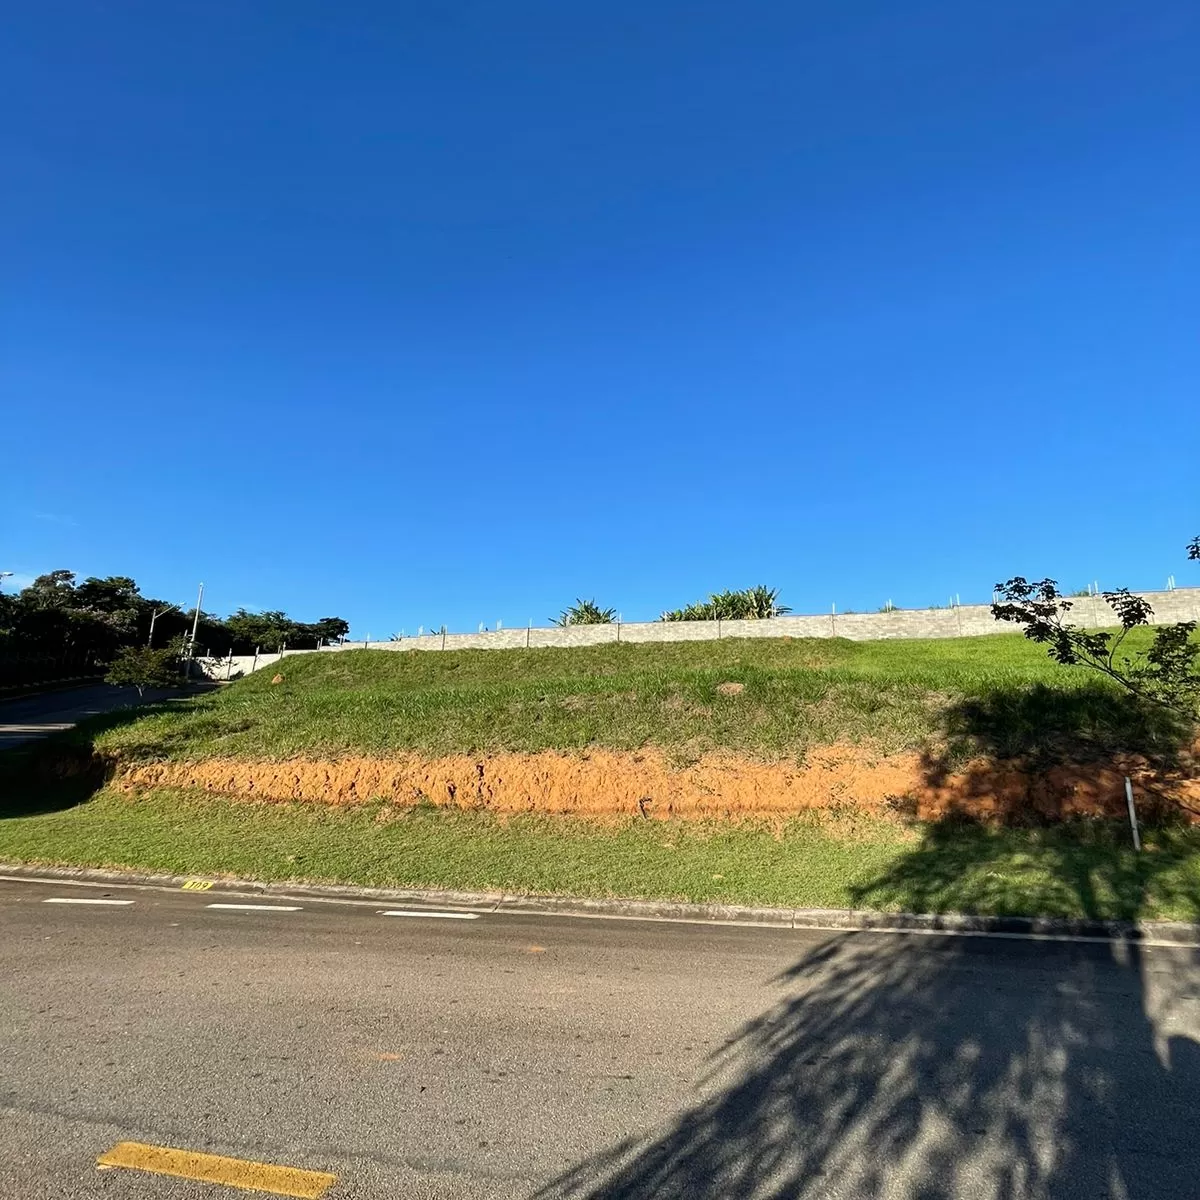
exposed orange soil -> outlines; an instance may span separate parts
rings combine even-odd
[[[1183,774],[1153,773],[1143,759],[1058,767],[1036,774],[1020,764],[978,760],[955,774],[942,771],[917,752],[882,756],[860,746],[836,745],[812,749],[803,765],[762,763],[725,755],[710,755],[689,766],[675,766],[658,751],[468,755],[428,758],[413,754],[379,758],[350,757],[335,761],[294,760],[279,762],[211,759],[199,762],[118,763],[114,774],[117,785],[194,787],[240,797],[347,805],[381,797],[403,807],[428,801],[439,806],[486,809],[500,813],[534,812],[588,816],[706,817],[783,816],[812,809],[852,806],[867,811],[899,808],[926,819],[954,813],[1003,820],[1125,813],[1124,775],[1133,777],[1142,810],[1200,810],[1200,781]]]

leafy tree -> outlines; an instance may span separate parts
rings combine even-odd
[[[274,610],[255,613],[239,608],[222,622],[230,637],[234,651],[238,653],[251,653],[257,648],[267,651],[276,651],[288,644],[295,644],[302,635],[299,626],[282,611]]]
[[[659,619],[666,621],[726,620],[749,619],[768,619],[790,613],[790,608],[778,602],[779,590],[760,585],[738,591],[725,591],[712,594],[708,600],[692,604],[681,609],[664,612]]]
[[[336,642],[350,633],[350,624],[345,620],[338,617],[323,617],[315,623],[313,627],[317,636],[326,643]]]
[[[130,642],[138,640],[138,630],[143,626],[148,627],[148,618],[142,619],[149,608],[134,579],[123,576],[111,576],[102,578],[90,577],[75,587],[72,602],[72,607],[101,618],[113,633],[113,641]]]
[[[616,613],[614,608],[600,608],[594,600],[577,599],[576,603],[563,610],[558,618],[551,618],[554,624],[561,627],[576,625],[600,625],[613,623]]]
[[[73,602],[76,606],[106,613],[123,613],[144,603],[139,587],[132,578],[121,576],[90,577],[74,588]]]
[[[233,633],[224,620],[214,614],[202,610],[196,625],[196,642],[195,653],[201,655],[220,656],[234,651],[243,652],[240,647],[236,647]],[[160,617],[155,627],[155,641],[159,641],[159,628],[164,630],[163,636],[168,638],[178,636],[186,643],[190,640],[196,610],[192,607],[167,613]]]
[[[155,649],[143,646],[125,646],[117,653],[105,676],[105,681],[116,686],[135,686],[141,698],[147,688],[161,688],[179,686],[181,678],[180,648],[177,644],[167,648]]]
[[[1133,655],[1119,653],[1130,630],[1148,624],[1153,611],[1148,602],[1123,588],[1102,593],[1121,627],[1118,634],[1086,630],[1068,621],[1072,601],[1062,596],[1055,581],[1048,578],[1032,582],[1017,576],[996,587],[1000,595],[991,608],[996,619],[1022,625],[1026,638],[1047,646],[1051,658],[1065,665],[1083,665],[1102,673],[1135,695],[1173,709],[1194,721],[1200,714],[1200,644],[1193,638],[1197,622],[1191,621],[1156,627],[1150,648]],[[1200,560],[1200,538],[1188,545],[1188,557]]]
[[[123,647],[147,645],[153,614],[159,613],[154,626],[154,642],[159,646],[191,636],[195,610],[143,596],[135,580],[126,576],[90,577],[77,584],[74,572],[59,570],[44,574],[16,595],[0,593],[0,651],[5,663],[43,661],[46,679],[60,677],[70,670],[87,672],[115,661]],[[196,628],[196,653],[220,656],[231,651],[251,652],[258,646],[272,651],[285,644],[297,647],[316,646],[320,640],[331,641],[349,632],[349,624],[339,617],[326,617],[312,624],[299,623],[280,611],[253,613],[240,610],[225,620],[201,611]]]
[[[29,609],[63,609],[71,606],[75,591],[75,574],[67,570],[57,570],[39,576],[19,594],[20,604]]]
[[[89,593],[84,592],[82,600],[73,572],[58,570],[40,576],[18,594],[12,622],[12,630],[28,649],[81,662],[104,662],[109,660],[126,638],[127,620],[88,606]]]
[[[17,597],[0,591],[0,634],[8,635],[14,631],[19,612],[19,603]]]

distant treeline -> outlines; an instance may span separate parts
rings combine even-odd
[[[41,576],[17,594],[0,594],[0,661],[12,664],[9,682],[29,682],[24,677],[41,669],[36,664],[45,663],[44,678],[60,677],[72,670],[82,675],[101,672],[123,647],[152,645],[160,647],[190,639],[195,609],[144,596],[133,578],[121,576],[89,577],[78,583],[73,572],[60,569]],[[289,647],[310,649],[346,636],[350,624],[339,617],[326,617],[311,623],[297,621],[281,611],[251,612],[241,609],[224,618],[201,611],[196,630],[195,654],[203,655],[243,654]]]

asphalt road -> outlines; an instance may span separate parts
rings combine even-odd
[[[1200,1193],[1200,951],[1187,949],[809,931],[495,914],[468,919],[381,916],[379,905],[0,880],[0,1196],[27,1197],[233,1197],[231,1189],[127,1170],[96,1170],[96,1156],[128,1140],[334,1173],[327,1199],[418,1200],[768,1197],[1193,1198]],[[213,902],[294,906],[294,910],[208,908]],[[47,903],[82,899],[133,900],[120,906]]]
[[[0,701],[0,751],[70,727],[87,717],[145,703],[149,703],[184,694],[182,690],[148,690],[141,699],[135,688],[119,688],[104,684],[97,684]]]

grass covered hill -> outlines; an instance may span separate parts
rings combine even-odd
[[[626,896],[834,907],[1132,917],[1200,917],[1200,830],[1175,820],[1148,829],[1142,855],[1130,847],[1116,756],[1136,756],[1155,777],[1186,777],[1189,734],[1094,674],[1060,667],[1017,634],[958,640],[860,643],[826,640],[751,640],[518,651],[422,652],[355,651],[296,656],[269,670],[195,698],[105,716],[24,752],[0,757],[0,861],[134,868],[206,876],[442,887],[581,896]],[[1063,764],[1076,764],[1067,790],[1107,769],[1111,820],[1044,821],[1022,789],[1031,781],[1062,780]],[[1008,824],[963,822],[1012,780],[1014,758],[1021,763]],[[935,798],[954,780],[968,808],[905,808],[904,779]],[[864,806],[865,780],[886,803]],[[104,764],[110,773],[71,771],[81,762]],[[571,806],[589,788],[596,804]],[[347,777],[358,787],[333,795]]]
[[[1138,709],[1116,688],[1092,673],[1059,667],[1017,634],[967,639],[882,642],[747,639],[710,642],[500,651],[430,652],[355,651],[294,656],[281,663],[282,683],[266,670],[182,705],[166,705],[135,720],[121,714],[83,727],[74,735],[103,753],[129,760],[338,758],[347,755],[528,753],[599,748],[628,752],[655,746],[681,764],[713,751],[773,762],[801,762],[812,747],[840,743],[868,743],[882,753],[937,748],[951,766],[975,754],[1085,757],[1115,751],[1167,751],[1174,742],[1164,717]]]

